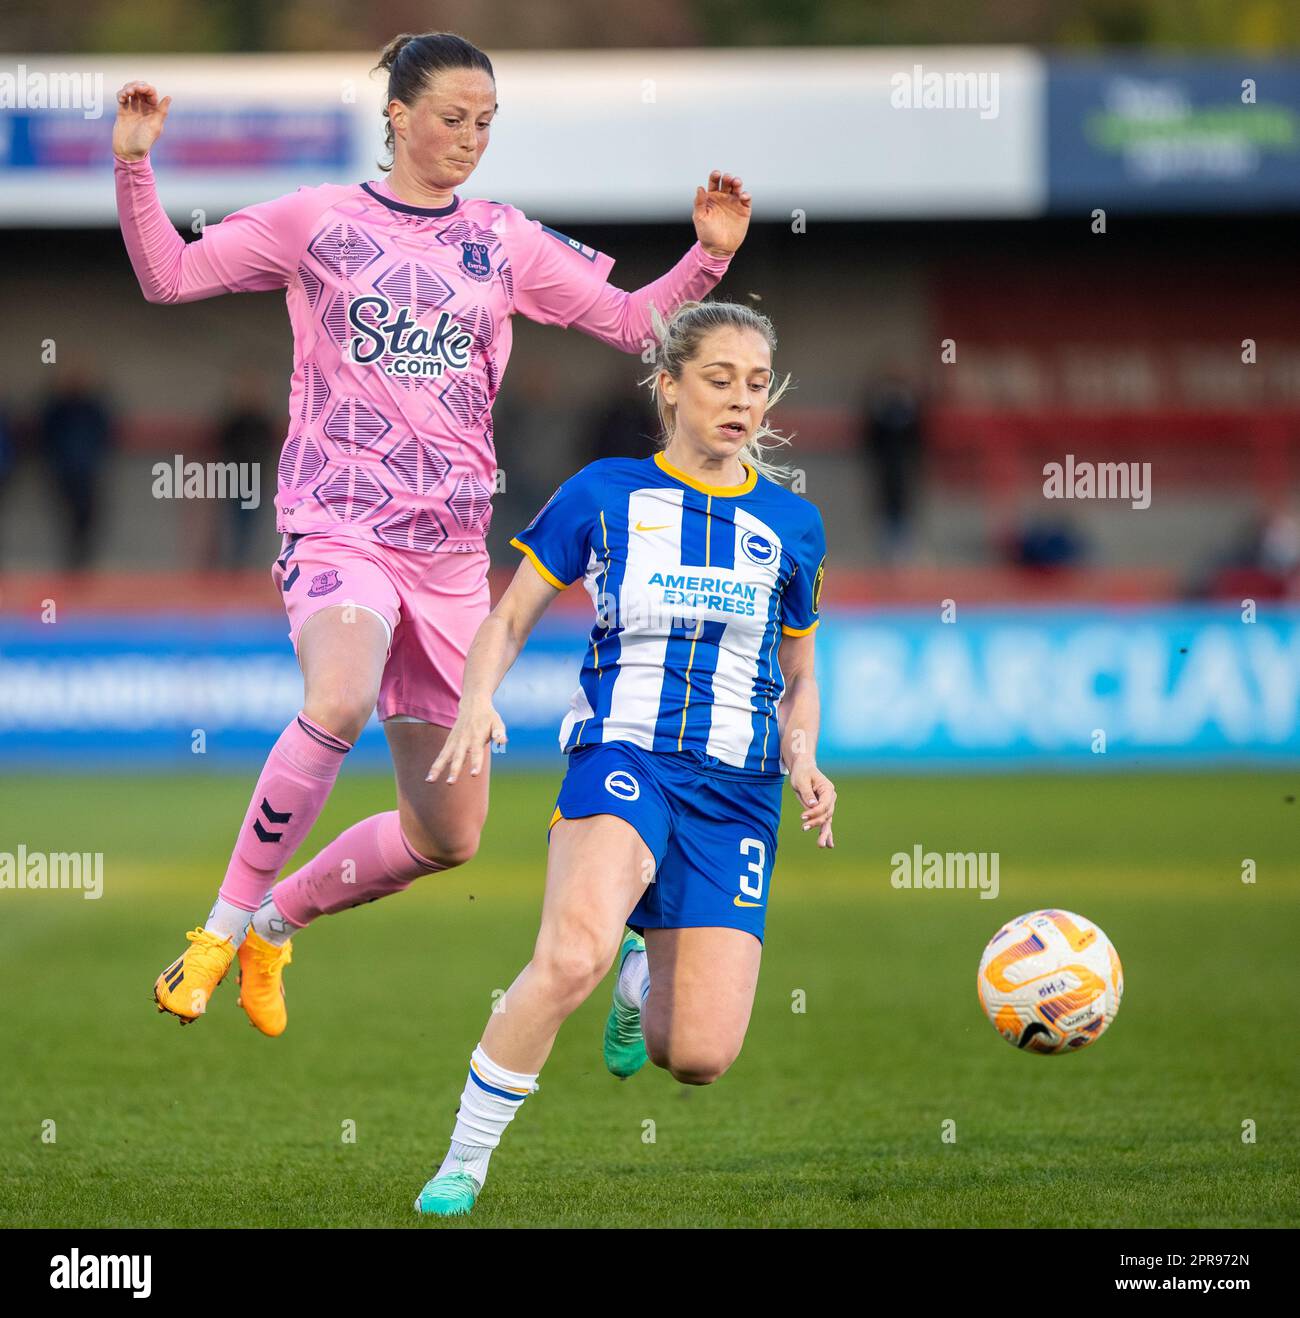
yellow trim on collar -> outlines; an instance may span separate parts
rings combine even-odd
[[[661,451],[654,453],[654,460],[657,466],[668,475],[698,491],[710,495],[721,497],[737,497],[749,493],[755,487],[757,480],[757,470],[741,462],[748,474],[746,481],[739,485],[731,486],[717,486],[704,483],[677,468],[666,459]]]

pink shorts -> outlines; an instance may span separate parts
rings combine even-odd
[[[441,553],[393,548],[346,535],[310,533],[285,535],[282,553],[271,571],[284,598],[295,652],[303,623],[316,612],[329,607],[350,605],[376,613],[389,627],[389,648],[376,709],[381,720],[400,715],[450,728],[457,714],[466,656],[475,633],[489,610],[488,553]]]

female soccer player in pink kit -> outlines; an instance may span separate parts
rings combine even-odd
[[[204,926],[188,933],[189,947],[155,982],[157,1006],[187,1022],[197,1019],[238,953],[241,1005],[261,1032],[278,1036],[286,1025],[281,972],[290,959],[289,936],[315,919],[407,888],[417,877],[465,863],[474,855],[487,811],[487,774],[451,783],[425,781],[455,720],[467,648],[489,607],[485,537],[496,468],[491,409],[511,349],[512,315],[584,331],[628,353],[651,337],[651,303],[664,315],[713,289],[747,232],[751,201],[739,178],[716,171],[696,192],[693,219],[698,241],[665,276],[630,294],[606,283],[614,259],[541,225],[507,204],[459,196],[486,148],[498,102],[488,56],[453,34],[397,37],[384,51],[391,175],[384,181],[310,188],[236,212],[189,245],[175,232],[158,199],[147,153],[162,131],[171,101],[143,82],[123,86],[113,138],[118,209],[127,251],[148,302],[184,302],[228,292],[284,289],[295,343],[288,432],[279,465],[277,524],[285,542],[272,574],[283,596],[305,685],[304,706],[275,743],[255,788],[217,899]],[[314,825],[350,747],[377,707],[395,765],[397,808],[351,826],[302,868],[276,884],[278,873]]]

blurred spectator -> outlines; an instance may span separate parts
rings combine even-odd
[[[637,385],[635,376],[629,373],[623,385],[609,396],[593,414],[585,435],[583,463],[610,457],[644,458],[654,452],[657,446],[655,437],[659,431],[659,423],[648,388]]]
[[[9,410],[0,402],[0,527],[3,523],[3,509],[7,484],[15,466],[15,444]],[[0,536],[0,555],[3,550],[3,538]]]
[[[1272,511],[1265,517],[1259,539],[1259,565],[1265,570],[1285,579],[1293,577],[1300,568],[1300,518],[1294,508],[1279,508]]]
[[[1027,524],[1011,536],[1006,546],[1007,557],[1014,565],[1039,570],[1052,570],[1081,565],[1087,554],[1087,544],[1083,535],[1067,522],[1062,520],[1041,520]]]
[[[914,517],[921,477],[924,442],[924,413],[920,391],[905,365],[892,362],[868,397],[862,434],[865,457],[873,476],[881,522],[882,554],[889,563],[901,562],[911,556]]]
[[[1232,546],[1199,574],[1188,591],[1193,597],[1229,599],[1283,599],[1293,597],[1300,588],[1300,518],[1295,507],[1279,507],[1255,518],[1243,529]]]
[[[266,378],[258,368],[246,366],[237,370],[230,378],[225,409],[216,423],[215,460],[224,463],[232,463],[259,468],[258,487],[261,502],[273,501],[275,497],[277,451],[284,437],[285,426],[279,422],[268,402],[269,392]],[[226,501],[212,565],[233,570],[248,566],[261,508],[245,508],[237,497]]]
[[[79,362],[59,368],[59,383],[48,398],[38,421],[38,447],[50,468],[67,521],[63,555],[65,568],[77,571],[90,565],[102,501],[104,469],[112,446],[112,419],[106,399],[87,366]]]

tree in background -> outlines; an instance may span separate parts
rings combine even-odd
[[[273,5],[265,0],[149,0],[80,0],[72,27],[60,9],[41,0],[15,0],[0,17],[0,48],[10,51],[126,53],[376,50],[395,33],[426,31],[434,25],[463,34],[487,50],[676,47],[981,44],[1025,44],[1043,47],[1279,51],[1300,49],[1300,5],[1294,0],[1000,0],[997,5],[972,5],[969,0],[654,0],[443,0],[434,7],[420,0],[287,0]]]

